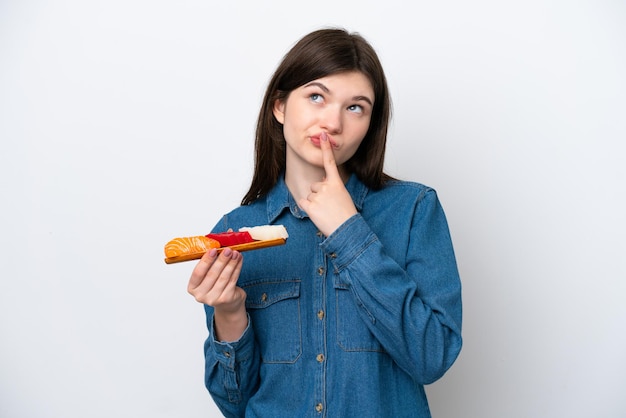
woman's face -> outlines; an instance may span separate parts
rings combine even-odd
[[[287,169],[314,167],[323,168],[322,156],[320,146],[320,134],[326,131],[334,151],[335,159],[341,173],[343,174],[341,166],[354,155],[368,130],[374,102],[374,91],[368,78],[360,72],[348,72],[331,75],[314,80],[292,91],[284,101],[275,101],[273,112],[275,117],[282,124],[286,145]]]

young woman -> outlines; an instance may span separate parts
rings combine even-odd
[[[430,417],[424,386],[440,378],[454,362],[461,349],[461,286],[445,215],[434,190],[421,184],[393,179],[382,172],[391,102],[384,73],[375,51],[361,36],[338,29],[324,29],[306,35],[284,57],[268,86],[260,112],[256,135],[255,173],[241,206],[224,216],[213,230],[219,232],[254,225],[283,224],[290,235],[285,245],[242,254],[226,249],[219,256],[213,249],[199,261],[190,278],[188,291],[205,306],[209,336],[206,342],[206,386],[225,417]]]

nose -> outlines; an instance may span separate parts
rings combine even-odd
[[[327,106],[321,116],[320,124],[322,129],[326,130],[329,134],[336,134],[341,133],[343,123],[341,110],[336,108],[332,106]]]

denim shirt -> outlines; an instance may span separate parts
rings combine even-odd
[[[393,180],[380,190],[370,190],[353,175],[346,185],[359,212],[326,238],[297,205],[282,179],[266,196],[246,206],[241,206],[224,216],[214,228],[216,232],[256,225],[283,224],[290,235],[285,245],[243,253],[243,265],[238,284],[247,293],[246,308],[249,319],[248,327],[237,342],[220,342],[213,338],[213,308],[205,306],[209,336],[205,344],[205,385],[225,417],[413,417],[431,417],[423,385],[436,381],[450,368],[461,350],[461,285],[446,219],[435,191],[421,184]]]

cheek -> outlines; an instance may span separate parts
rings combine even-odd
[[[293,108],[289,108],[289,112],[285,114],[283,125],[283,131],[287,136],[287,133],[296,133],[304,130],[308,125],[307,120],[301,112],[299,112],[297,108],[291,107]]]
[[[352,133],[354,138],[358,138],[345,145],[340,156],[336,156],[339,164],[344,163],[350,159],[355,154],[362,142],[369,128],[369,120],[368,123],[356,127]]]
[[[355,152],[358,147],[359,147],[366,135],[369,129],[369,119],[367,123],[365,123],[359,124],[359,125],[355,127],[352,137],[355,138],[359,138],[354,140],[352,146]]]
[[[364,138],[370,126],[371,122],[371,117],[365,117],[367,118],[360,119],[354,123],[353,128],[353,132],[355,137]]]
[[[354,141],[354,143],[346,144],[338,155],[336,153],[335,157],[337,161],[337,164],[342,164],[344,163],[354,156],[359,147],[362,142],[362,140],[358,141]]]

